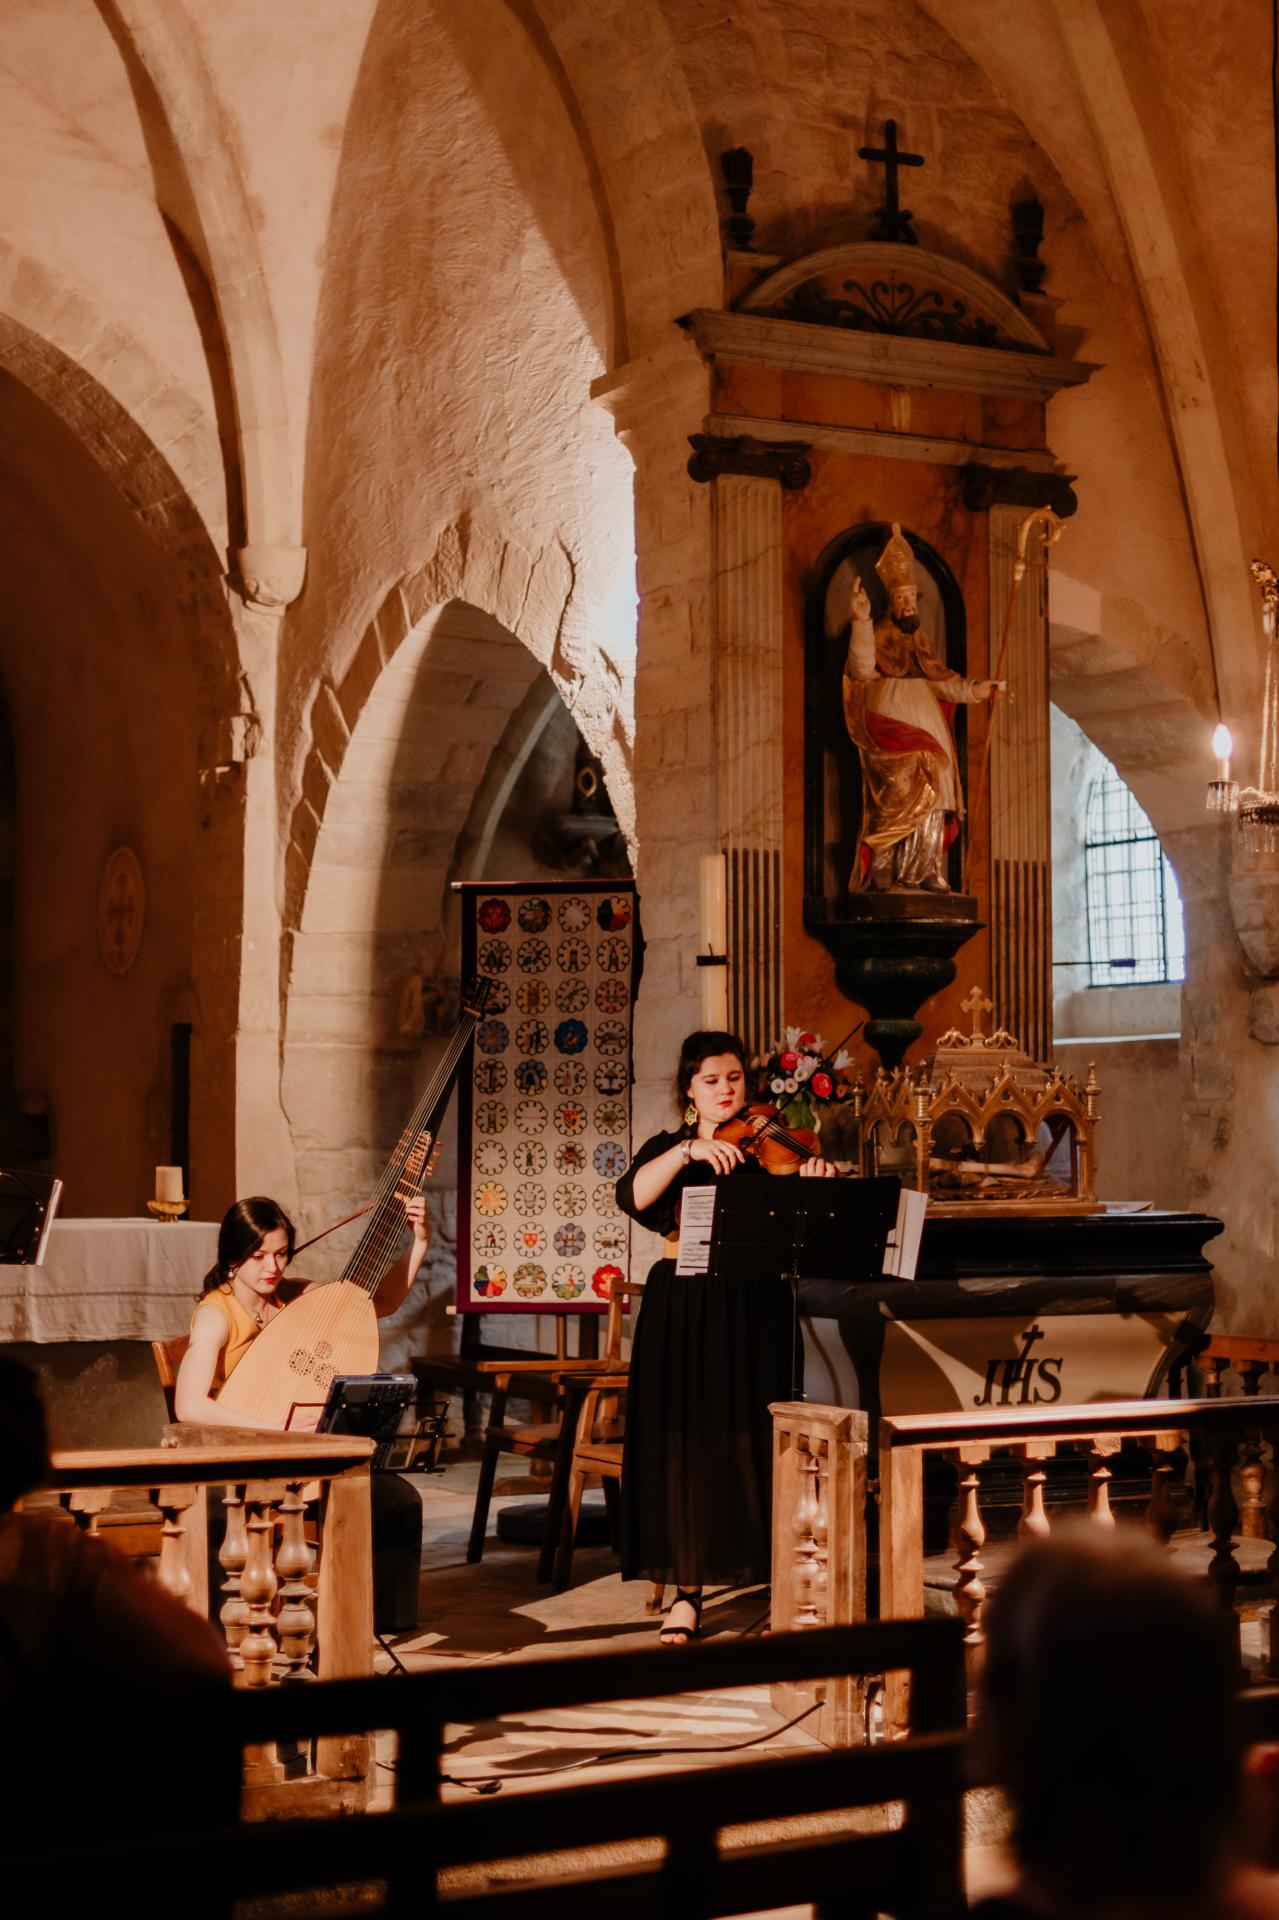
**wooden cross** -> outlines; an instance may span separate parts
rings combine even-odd
[[[871,162],[885,164],[885,202],[877,209],[875,223],[870,236],[872,240],[917,244],[917,238],[911,226],[912,212],[900,208],[898,174],[902,166],[919,167],[925,163],[922,155],[899,150],[897,143],[897,122],[889,118],[884,124],[884,148],[865,146],[858,148],[858,156]]]
[[[960,1004],[961,1010],[971,1015],[972,1023],[972,1037],[976,1039],[984,1037],[981,1023],[983,1015],[993,1012],[993,1002],[986,997],[979,986],[974,985],[969,994]]]

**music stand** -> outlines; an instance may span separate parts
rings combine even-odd
[[[382,1372],[362,1375],[336,1375],[332,1380],[315,1432],[354,1433],[376,1440],[377,1446],[370,1464],[373,1471],[386,1470],[406,1410],[416,1399],[417,1383],[414,1375]]]
[[[42,1265],[49,1233],[56,1216],[64,1184],[58,1178],[37,1172],[0,1171],[0,1264]]]
[[[896,1226],[901,1182],[895,1175],[861,1179],[808,1179],[774,1177],[764,1189],[757,1185],[741,1190],[717,1183],[707,1272],[731,1279],[776,1277],[790,1284],[792,1296],[791,1396],[798,1397],[799,1304],[798,1289],[800,1278],[835,1278],[871,1281],[881,1278],[889,1233]]]

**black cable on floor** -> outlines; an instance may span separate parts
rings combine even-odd
[[[624,1747],[586,1756],[571,1762],[536,1768],[523,1768],[512,1774],[499,1774],[467,1779],[442,1773],[441,1781],[478,1792],[491,1794],[499,1790],[507,1779],[523,1779],[574,1770],[624,1760],[699,1754],[726,1754],[746,1751],[792,1729],[821,1708],[818,1701],[790,1721],[776,1728],[766,1730],[748,1740],[726,1746],[718,1743],[694,1746]],[[383,1763],[389,1768],[393,1769],[392,1763]]]

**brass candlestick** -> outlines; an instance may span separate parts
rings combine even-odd
[[[148,1210],[159,1222],[170,1223],[179,1220],[187,1211],[187,1201],[165,1201],[152,1198],[147,1201]]]

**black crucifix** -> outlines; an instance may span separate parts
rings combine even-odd
[[[877,209],[875,223],[870,236],[871,240],[917,244],[917,237],[911,227],[912,211],[900,209],[898,173],[902,166],[918,167],[924,165],[924,157],[918,154],[900,151],[897,145],[897,122],[889,118],[884,124],[884,148],[864,146],[858,149],[858,156],[873,163],[884,163],[886,170],[885,202]]]

